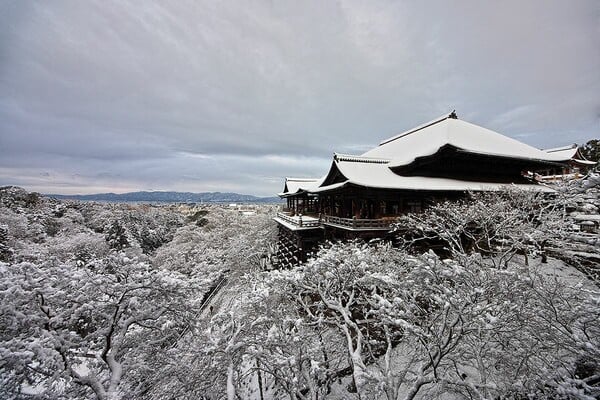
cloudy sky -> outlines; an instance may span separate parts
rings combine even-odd
[[[12,184],[47,193],[125,192],[138,190],[227,191],[269,196],[283,188],[283,176],[319,176],[326,172],[333,152],[360,154],[385,138],[455,109],[459,117],[545,149],[600,137],[600,1],[552,1],[451,2],[383,1],[171,1],[167,2],[90,0],[54,1],[0,0],[0,185]]]

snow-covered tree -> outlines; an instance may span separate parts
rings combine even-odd
[[[124,246],[117,234],[113,239],[121,243],[112,250],[104,237],[114,221],[119,221],[131,231],[139,233],[160,224],[160,246],[167,242],[183,217],[167,207],[149,208],[138,206],[70,202],[61,202],[28,194],[20,189],[4,188],[0,190],[0,225],[5,227],[2,241],[11,251],[11,257],[0,262],[0,380],[0,398],[32,396],[53,398],[66,397],[131,398],[142,392],[147,376],[156,368],[155,357],[173,344],[184,330],[193,323],[205,288],[193,278],[150,264],[151,259],[143,253],[144,236],[127,235],[128,247]],[[52,221],[52,231],[47,230],[48,221]]]
[[[578,362],[595,357],[600,341],[600,310],[597,306],[599,292],[590,286],[569,287],[567,283],[543,270],[537,260],[535,266],[513,261],[499,268],[479,254],[466,255],[455,260],[442,260],[433,253],[411,255],[402,250],[345,244],[333,246],[321,252],[318,257],[298,270],[280,273],[282,279],[275,285],[303,310],[305,323],[329,326],[345,343],[353,380],[359,393],[368,396],[383,394],[389,399],[410,399],[425,392],[429,398],[450,390],[465,397],[489,398],[511,396],[555,396],[561,393],[582,392],[582,398],[597,391],[597,371],[584,378],[577,376]]]
[[[31,263],[1,264],[0,277],[1,314],[4,327],[0,346],[3,354],[2,375],[12,377],[11,385],[3,386],[5,393],[19,393],[23,385],[29,385],[48,395],[62,392],[89,396],[92,392],[100,399],[130,398],[140,389],[132,385],[132,378],[143,376],[152,370],[152,356],[174,341],[179,333],[191,322],[196,305],[190,296],[193,291],[193,283],[174,272],[152,269],[146,261],[128,257],[125,253],[112,253],[107,259],[94,263],[93,269],[76,265],[50,262],[39,265]],[[123,375],[130,375],[129,384],[123,385]]]
[[[569,225],[565,219],[566,211],[563,203],[551,199],[542,193],[513,190],[499,193],[475,193],[463,201],[445,202],[434,205],[421,214],[407,214],[400,220],[395,229],[402,245],[416,248],[416,252],[434,248],[438,254],[455,258],[474,253],[490,256],[491,262],[501,265],[511,260],[516,254],[533,255],[543,254],[545,247],[549,240],[566,238]]]

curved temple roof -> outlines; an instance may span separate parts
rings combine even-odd
[[[394,173],[390,168],[390,163],[374,163],[355,155],[354,159],[334,159],[331,168],[337,170],[347,180],[327,185],[324,178],[320,186],[309,190],[313,193],[324,192],[352,184],[358,186],[385,189],[448,191],[489,191],[502,190],[508,187],[519,187],[525,189],[553,192],[551,188],[536,184],[512,184],[468,181],[455,179],[417,176],[404,176]]]
[[[486,155],[526,159],[553,162],[563,162],[571,158],[561,153],[555,154],[543,151],[493,131],[455,118],[454,113],[450,115],[437,119],[414,129],[400,134],[381,142],[379,146],[366,152],[361,156],[370,157],[385,157],[391,159],[390,167],[395,167],[409,165],[417,158],[433,155],[442,147],[450,145],[464,151]]]

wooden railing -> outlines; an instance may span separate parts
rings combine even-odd
[[[296,225],[300,227],[317,227],[320,225],[320,221],[317,219],[303,219],[302,215],[295,216],[293,217],[282,212],[278,212],[277,217],[289,223]]]
[[[394,218],[366,219],[348,218],[344,218],[332,216],[323,216],[323,222],[339,225],[358,229],[375,228],[389,228],[391,224],[397,220]]]
[[[277,217],[286,222],[301,227],[317,227],[324,223],[327,223],[355,229],[379,229],[390,228],[391,224],[395,223],[397,219],[393,217],[374,219],[344,218],[326,215],[321,215],[320,218],[312,217],[308,219],[305,218],[301,215],[292,216],[288,213],[284,212],[278,212]]]

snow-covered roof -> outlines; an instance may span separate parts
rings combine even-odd
[[[574,162],[578,164],[587,165],[592,166],[597,164],[597,162],[587,160],[583,159],[573,159]]]
[[[300,178],[286,177],[285,180],[284,192],[277,194],[281,196],[285,195],[294,194],[303,191],[307,191],[313,188],[317,187],[317,183],[319,182],[319,178]]]
[[[454,112],[382,141],[379,146],[360,155],[334,154],[329,173],[319,179],[287,178],[284,192],[279,196],[287,196],[302,192],[317,193],[328,191],[348,185],[355,185],[374,188],[407,190],[458,191],[485,191],[502,190],[508,187],[516,187],[540,191],[553,192],[551,188],[538,184],[511,184],[425,176],[403,176],[395,172],[394,168],[411,164],[418,158],[430,156],[447,147],[452,147],[461,152],[532,161],[536,163],[559,163],[572,160],[571,147],[557,149],[546,151],[538,149],[493,131],[458,119]]]
[[[365,158],[358,156],[351,157],[334,157],[331,169],[336,169],[346,180],[329,184],[325,178],[319,187],[309,190],[314,193],[329,191],[351,184],[361,186],[374,188],[404,190],[460,191],[488,191],[503,190],[509,187],[515,187],[540,191],[553,192],[554,190],[546,186],[535,184],[511,184],[469,181],[445,178],[414,176],[403,176],[395,173],[389,168],[391,163],[377,162],[372,162],[373,158]]]
[[[588,160],[579,152],[579,148],[577,144],[573,144],[571,145],[565,146],[549,149],[545,149],[544,151],[551,154],[569,159],[579,164],[586,165],[594,165],[598,163]]]
[[[392,137],[381,142],[379,146],[364,153],[363,157],[386,158],[391,160],[389,167],[395,167],[408,165],[414,162],[416,158],[433,155],[444,146],[452,146],[463,151],[486,155],[554,162],[562,162],[571,158],[562,154],[548,153],[488,129],[457,119],[453,113],[431,121],[418,127]]]

